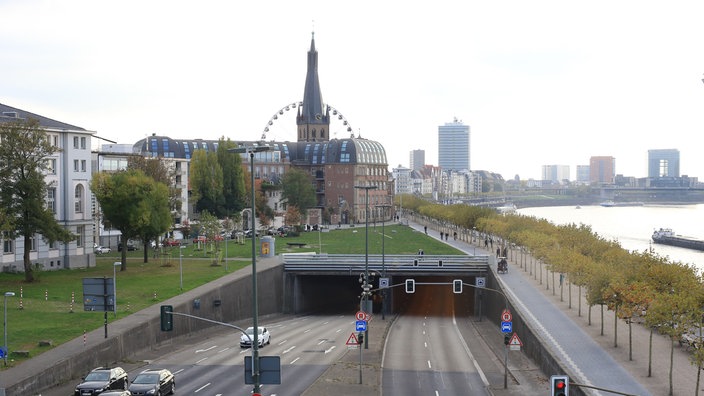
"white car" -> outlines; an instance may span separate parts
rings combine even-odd
[[[240,344],[241,348],[251,347],[252,339],[253,341],[254,331],[253,327],[248,327],[245,331],[246,335],[243,333],[240,339]],[[259,347],[270,344],[270,334],[266,327],[262,327],[258,326],[258,339],[257,339]]]
[[[111,248],[102,246],[96,246],[94,249],[95,253],[98,254],[102,254],[109,253],[111,252]]]

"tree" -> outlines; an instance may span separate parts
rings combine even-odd
[[[146,199],[141,202],[140,209],[144,214],[143,221],[136,227],[137,233],[144,244],[144,254],[143,258],[145,264],[148,262],[147,246],[149,241],[158,241],[158,236],[169,230],[172,224],[171,213],[169,209],[169,196],[167,186],[159,182],[153,181],[146,192]]]
[[[302,216],[306,215],[308,209],[315,206],[316,203],[315,190],[308,175],[302,171],[291,168],[285,175],[282,180],[282,200],[288,206],[294,206],[298,209]]]
[[[0,124],[0,186],[0,206],[3,211],[0,218],[4,238],[24,237],[24,247],[23,262],[26,282],[34,282],[34,275],[30,259],[30,252],[32,248],[32,238],[37,234],[42,235],[43,239],[51,243],[58,241],[67,243],[76,237],[58,223],[52,210],[46,205],[47,185],[43,173],[47,166],[47,158],[59,150],[48,142],[46,133],[37,120],[30,120]]]
[[[164,216],[169,220],[167,192],[164,186],[138,170],[127,170],[111,174],[105,173],[97,173],[92,177],[91,188],[101,206],[105,218],[109,220],[112,225],[121,232],[121,238],[122,246],[127,246],[128,239],[143,236],[152,233],[148,230],[158,230],[157,235],[168,228],[168,223],[163,222]],[[126,270],[126,257],[127,249],[122,249],[122,261],[121,272]],[[163,224],[167,224],[167,228],[159,229]]]
[[[217,154],[207,152],[204,150],[197,150],[193,152],[190,164],[190,183],[196,210],[201,211],[206,210],[214,214],[218,213],[218,209],[224,203],[223,186],[223,174],[222,169],[218,162]]]
[[[221,138],[218,143],[217,154],[218,162],[222,170],[223,194],[224,202],[218,213],[214,213],[219,217],[225,217],[238,215],[244,209],[246,202],[246,191],[244,179],[244,171],[242,165],[242,157],[238,154],[229,152],[228,149],[237,147],[235,143],[229,140],[225,140]]]

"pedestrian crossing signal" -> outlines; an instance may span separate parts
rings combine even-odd
[[[413,279],[406,279],[405,284],[405,289],[406,293],[414,293],[415,291],[415,280]]]

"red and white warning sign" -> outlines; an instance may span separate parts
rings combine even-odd
[[[512,320],[512,315],[508,309],[504,309],[501,315],[501,318],[502,322],[511,322]]]
[[[351,333],[346,343],[347,346],[358,346],[359,344],[358,340],[355,334],[356,333]]]
[[[517,333],[513,333],[513,334],[509,341],[509,349],[512,350],[520,350],[521,346],[523,345],[522,342],[518,336]]]

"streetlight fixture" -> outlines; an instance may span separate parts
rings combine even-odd
[[[10,297],[15,296],[15,292],[5,292],[4,295],[4,351],[4,355],[3,353],[4,361],[4,365],[7,366],[7,356],[9,353],[8,343],[7,338],[7,297]]]
[[[354,186],[355,189],[361,189],[365,190],[366,199],[365,206],[365,272],[362,286],[363,290],[363,305],[360,307],[362,311],[371,313],[372,309],[370,310],[368,296],[370,287],[368,283],[369,276],[368,261],[368,229],[369,207],[369,190],[378,188],[373,184],[372,186]],[[368,349],[368,330],[366,330],[364,339],[365,349]]]
[[[248,153],[250,158],[251,190],[251,218],[252,244],[251,248],[252,260],[252,273],[253,315],[252,356],[252,370],[253,368],[252,378],[254,383],[253,394],[258,395],[261,393],[261,386],[258,344],[258,313],[257,290],[256,253],[256,240],[255,197],[254,156],[256,152],[263,152],[271,150],[271,146],[257,146],[253,145],[251,146],[234,148],[227,151],[234,153]]]
[[[123,264],[120,262],[114,262],[113,265],[113,298],[114,316],[116,316],[117,312],[117,300],[116,293],[117,289],[116,280],[116,267],[120,266]]]

